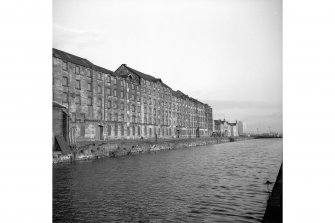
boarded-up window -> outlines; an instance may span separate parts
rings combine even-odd
[[[81,122],[84,122],[85,120],[85,114],[81,114]]]
[[[80,95],[76,95],[75,98],[75,102],[77,105],[81,105],[81,99]]]
[[[63,87],[64,86],[68,86],[68,77],[63,77],[62,82]]]
[[[88,102],[87,102],[89,106],[92,106],[93,102],[93,101],[92,97],[88,97]]]
[[[115,124],[114,129],[114,135],[117,136],[118,130],[118,126],[119,125]]]
[[[80,80],[76,80],[76,89],[80,89],[81,87]]]
[[[75,113],[71,113],[71,121],[74,122],[76,121],[76,114]]]
[[[111,127],[112,126],[108,125],[108,136],[112,135],[111,134]]]
[[[81,126],[80,131],[80,136],[85,136],[85,126]]]
[[[102,73],[98,72],[97,75],[97,79],[100,80],[102,79]]]
[[[63,103],[68,103],[68,93],[67,92],[63,92]]]

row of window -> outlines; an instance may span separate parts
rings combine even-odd
[[[150,128],[144,127],[144,136],[147,136],[149,132],[149,136],[153,136],[157,133],[158,137],[159,136],[162,134],[162,136],[171,136],[172,134],[172,130],[170,129],[164,129],[163,127],[162,132],[160,128],[152,130],[152,128]],[[135,136],[136,127],[134,126],[130,127],[127,127],[127,136],[129,136],[131,135],[130,131],[132,128],[132,135]],[[108,136],[111,136],[112,132],[112,127],[113,126],[109,125],[107,127],[107,132]],[[80,131],[80,136],[85,136],[85,126],[81,126]],[[125,135],[125,129],[123,125],[121,125],[120,130],[121,137]],[[114,126],[114,136],[117,136],[118,134],[118,126],[116,123]],[[137,128],[137,135],[140,136],[141,136],[141,129],[139,125]]]

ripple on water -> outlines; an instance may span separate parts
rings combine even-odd
[[[264,213],[268,196],[267,187],[264,183],[267,179],[274,182],[282,160],[282,140],[273,140],[252,140],[240,142],[205,146],[188,149],[173,150],[117,159],[108,159],[95,161],[79,162],[75,164],[54,166],[53,173],[53,222],[193,222],[260,222]]]

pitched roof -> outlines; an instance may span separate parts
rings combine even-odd
[[[75,64],[91,68],[93,68],[95,65],[88,60],[74,55],[57,49],[53,48],[53,56],[61,59],[64,60],[68,61]]]
[[[156,82],[157,81],[159,80],[154,77],[150,75],[146,74],[143,73],[127,66],[128,65],[123,64],[125,68],[126,68],[132,73],[144,79]]]
[[[54,56],[63,60],[65,60],[75,64],[93,69],[100,72],[114,75],[114,72],[112,71],[96,65],[91,62],[88,60],[71,54],[57,49],[53,48],[53,56]]]
[[[95,65],[94,66],[93,70],[94,68],[94,70],[102,72],[102,73],[111,74],[114,76],[115,76],[114,72],[99,66]]]

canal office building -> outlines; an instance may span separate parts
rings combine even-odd
[[[214,129],[215,135],[219,136],[230,137],[234,137],[239,136],[238,124],[237,119],[235,123],[231,123],[227,121],[224,119],[223,121],[219,119],[220,120],[214,120]]]
[[[213,131],[212,107],[201,102],[179,91],[174,91],[160,79],[141,72],[122,64],[115,72],[96,65],[86,59],[53,48],[53,111],[53,127],[53,133],[57,139],[62,139],[68,144],[87,141],[123,139],[156,138],[180,138],[210,136]]]

